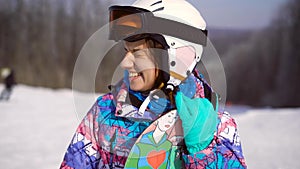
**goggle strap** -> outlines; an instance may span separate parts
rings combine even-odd
[[[162,18],[152,17],[150,23],[151,23],[151,27],[149,29],[150,32],[160,33],[181,39],[198,44],[200,44],[204,46],[206,46],[207,42],[207,30],[203,30],[184,24],[179,22],[166,19]]]

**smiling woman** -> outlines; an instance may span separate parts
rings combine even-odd
[[[111,87],[112,91],[99,97],[79,126],[65,155],[61,168],[67,169],[72,168],[76,169],[105,168],[154,168],[158,169],[175,168],[201,168],[205,167],[214,168],[246,168],[238,135],[234,121],[226,112],[218,112],[217,100],[212,99],[213,91],[195,68],[201,57],[204,47],[207,43],[207,36],[206,23],[198,11],[190,4],[184,0],[138,0],[131,6],[113,6],[109,8],[110,12],[110,40],[122,41],[126,52],[120,65],[124,70],[124,76],[118,83]]]

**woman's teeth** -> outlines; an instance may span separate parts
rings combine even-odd
[[[132,71],[130,74],[129,72],[129,77],[136,77],[140,75],[140,73],[138,73],[134,72],[134,74]]]

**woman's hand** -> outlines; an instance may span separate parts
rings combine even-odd
[[[209,100],[205,98],[194,98],[192,99],[186,96],[180,91],[178,91],[175,97],[175,101],[178,113],[182,121],[182,125],[184,133],[184,137],[187,148],[189,153],[193,154],[206,148],[210,143],[214,136],[214,132],[216,131],[217,127],[217,114]]]

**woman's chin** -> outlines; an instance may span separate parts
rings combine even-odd
[[[141,92],[146,91],[150,89],[151,89],[151,88],[144,85],[143,85],[142,81],[141,83],[135,84],[137,83],[133,84],[130,83],[130,89],[134,91],[138,91]]]
[[[143,87],[139,84],[130,84],[130,89],[134,91],[142,91]]]

